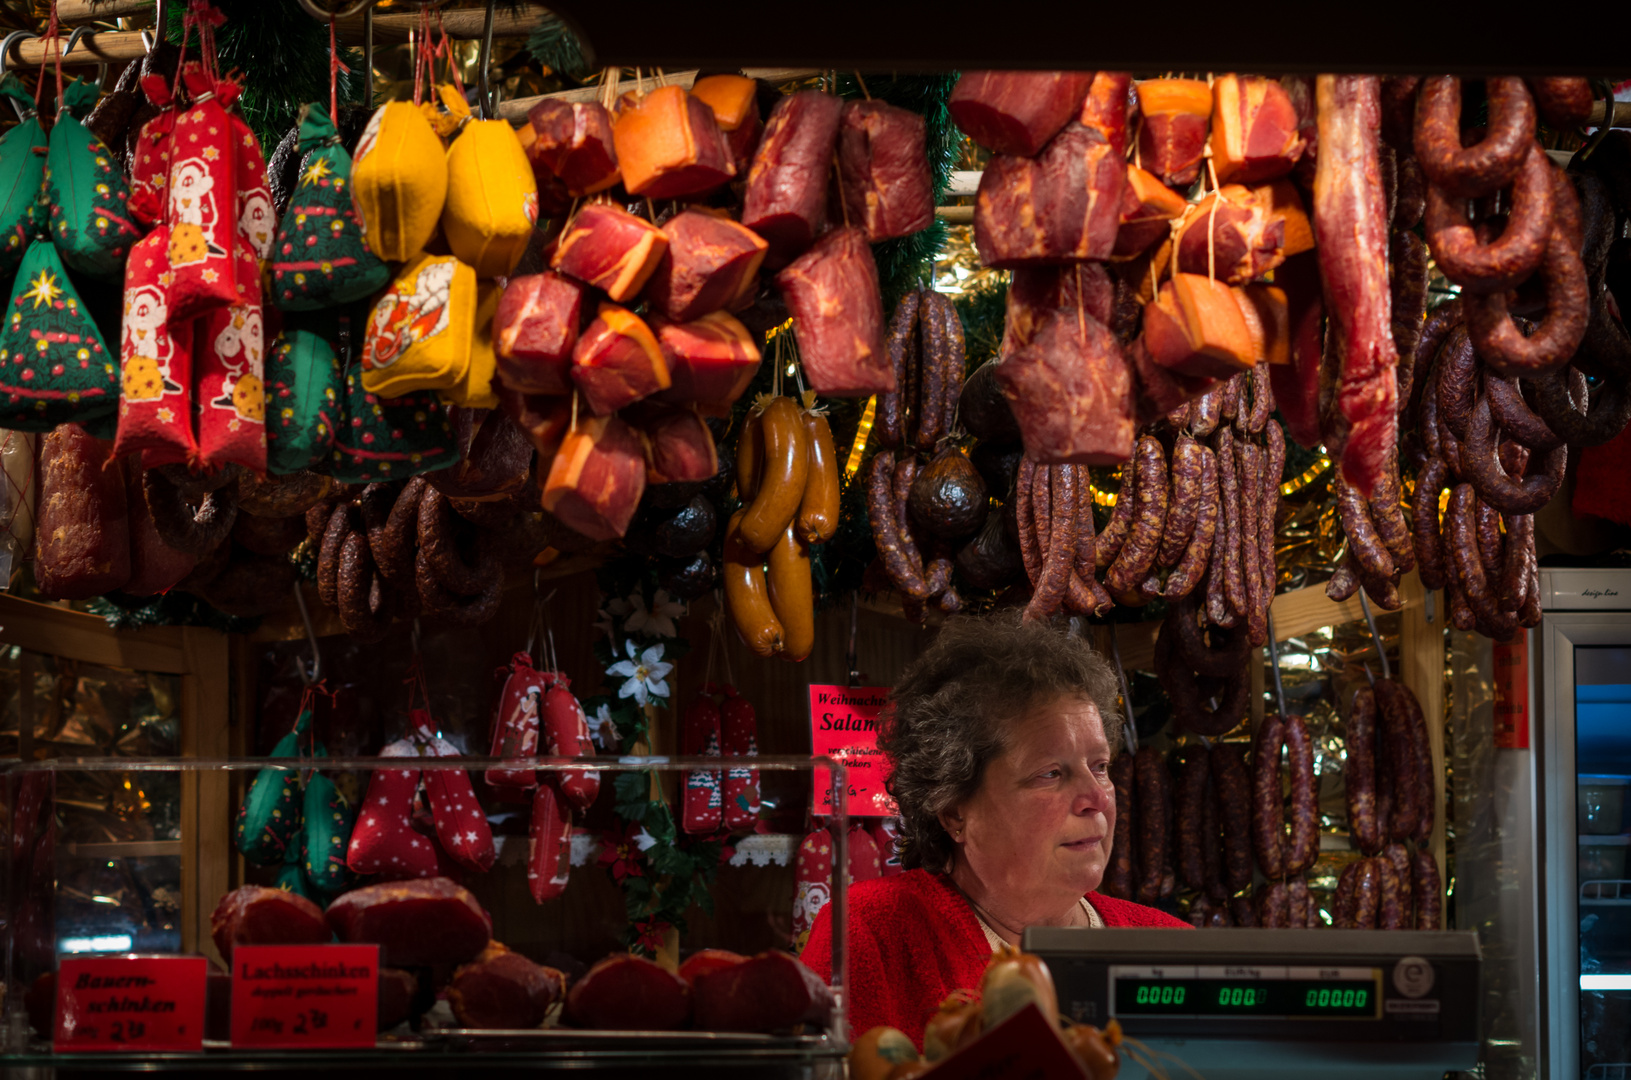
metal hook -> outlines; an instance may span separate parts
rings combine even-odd
[[[848,684],[852,688],[860,685],[861,674],[858,668],[858,653],[857,649],[858,629],[858,612],[859,592],[855,590],[852,594],[849,637],[847,649]]]
[[[1611,92],[1604,98],[1604,116],[1600,125],[1576,154],[1575,159],[1584,162],[1588,160],[1607,136],[1614,126],[1616,106],[1616,101]]]
[[[1128,753],[1136,753],[1138,749],[1137,732],[1132,710],[1130,687],[1119,652],[1119,639],[1113,623],[1110,628],[1111,650],[1122,695],[1125,712],[1123,730]]]
[[[86,24],[75,28],[70,35],[65,46],[60,50],[59,59],[64,58],[71,53],[82,37],[93,31],[92,25]],[[110,65],[104,62],[98,65],[98,74],[97,83],[100,88],[106,81]]]
[[[1359,593],[1361,605],[1368,627],[1371,638],[1379,656],[1384,679],[1391,679],[1391,671],[1385,648],[1378,632],[1373,613],[1363,589]]]
[[[40,35],[28,30],[17,30],[7,35],[0,43],[0,73],[9,70],[12,66],[10,58],[13,47],[21,41],[29,39],[38,39]]]
[[[1274,687],[1279,715],[1283,720],[1287,716],[1283,686],[1278,660],[1277,643],[1271,609],[1266,615],[1267,625],[1266,643],[1272,670]]]
[[[496,0],[487,0],[485,10],[482,36],[478,59],[478,114],[482,120],[491,119],[497,116],[496,100],[490,88],[490,66],[494,29]]]
[[[300,613],[306,636],[312,651],[312,663],[309,673],[299,658],[295,658],[296,667],[303,683],[309,687],[321,679],[322,663],[321,653],[300,584],[296,582],[293,587],[298,608]]]
[[[364,80],[363,93],[363,104],[368,111],[372,112],[374,87],[374,8],[370,6],[365,9],[363,17],[363,54],[362,75]]]

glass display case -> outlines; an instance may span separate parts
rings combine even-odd
[[[134,953],[207,956],[209,1016],[201,1054],[129,1056],[126,1062],[189,1068],[432,1060],[640,1069],[652,1065],[710,1075],[740,1069],[753,1075],[823,1076],[845,1052],[843,928],[845,874],[832,881],[833,967],[828,994],[814,992],[804,1013],[756,1030],[708,1030],[689,1015],[653,1022],[638,994],[602,1027],[589,1026],[553,989],[539,1025],[498,1027],[469,1022],[446,990],[466,967],[491,956],[492,945],[468,956],[405,954],[396,939],[380,940],[382,968],[399,967],[411,1001],[403,1017],[383,1016],[371,1049],[348,1053],[234,1048],[232,991],[221,946],[278,943],[278,931],[240,930],[217,905],[227,891],[259,884],[306,892],[344,943],[382,936],[336,915],[389,873],[363,878],[314,850],[319,835],[338,850],[352,844],[364,826],[395,828],[380,851],[404,844],[433,846],[437,870],[487,916],[490,937],[573,987],[599,962],[637,945],[670,969],[705,950],[725,948],[748,957],[787,949],[793,877],[736,857],[731,837],[670,838],[677,850],[698,851],[689,840],[715,844],[715,866],[646,883],[654,889],[693,887],[695,901],[673,927],[646,937],[630,922],[619,865],[625,846],[649,842],[647,830],[576,830],[543,853],[532,796],[517,802],[486,782],[492,769],[555,789],[572,776],[597,780],[606,797],[674,800],[692,772],[720,769],[720,758],[640,757],[494,759],[468,757],[305,757],[183,759],[148,755],[137,757],[58,757],[0,762],[0,822],[4,823],[3,912],[0,1067],[63,1065],[89,1058],[52,1051],[53,974],[65,957]],[[844,770],[827,758],[764,756],[751,763],[768,785],[811,790],[815,768],[832,770],[832,866],[847,866]],[[443,908],[390,932],[421,942],[437,942],[453,932]],[[214,853],[215,875],[177,877],[181,850]],[[328,808],[349,838],[309,811],[294,829],[280,815],[296,804]],[[270,862],[256,848],[256,830],[285,833],[284,855]],[[470,840],[492,838],[487,854],[466,847],[442,817],[456,808]],[[387,794],[399,799],[400,820],[380,823],[370,812]],[[545,860],[549,871],[571,879],[540,891],[534,879]],[[201,799],[179,797],[208,777],[215,787]],[[691,1004],[703,1009],[699,979],[689,974]],[[97,1054],[98,1066],[121,1059]]]

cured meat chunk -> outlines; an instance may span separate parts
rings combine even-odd
[[[722,311],[716,311],[690,322],[677,323],[654,317],[652,324],[670,373],[670,387],[654,395],[655,400],[673,404],[693,404],[709,415],[727,416],[730,407],[746,389],[758,369],[761,357],[752,335],[737,319]]]
[[[476,959],[458,968],[446,989],[447,1000],[456,1018],[466,1027],[509,1029],[530,1029],[542,1024],[549,1008],[565,994],[565,976],[559,970],[539,965],[493,940]]]
[[[247,884],[226,894],[210,917],[212,939],[223,958],[230,962],[234,947],[240,945],[277,945],[326,944],[332,939],[333,933],[320,908],[309,899],[280,889]]]
[[[757,233],[713,210],[691,209],[674,216],[662,228],[668,247],[645,288],[645,298],[658,312],[672,320],[683,323],[731,306],[759,272],[769,246]]]
[[[1150,79],[1136,84],[1142,117],[1138,145],[1140,164],[1170,186],[1181,189],[1189,187],[1198,175],[1207,139],[1208,118],[1212,109],[1212,93],[1205,81],[1190,79]]]
[[[1126,184],[1123,190],[1120,212],[1120,223],[1111,259],[1131,259],[1141,254],[1170,234],[1170,221],[1184,214],[1189,207],[1183,197],[1166,186],[1154,174],[1128,163]]]
[[[544,98],[528,112],[528,122],[518,133],[540,188],[559,185],[570,198],[578,198],[611,188],[621,177],[615,146],[612,121],[607,109],[597,102],[567,102]]]
[[[64,423],[39,438],[39,485],[34,572],[39,591],[47,600],[86,599],[122,588],[131,576],[131,558],[125,483],[119,462],[109,460],[110,445],[89,435],[78,424]]]
[[[1321,444],[1319,412],[1319,372],[1323,347],[1323,297],[1316,254],[1305,253],[1290,258],[1275,272],[1276,285],[1284,291],[1287,304],[1289,347],[1288,364],[1271,366],[1269,374],[1276,404],[1285,422],[1287,432],[1299,445],[1312,449]]]
[[[412,1017],[419,986],[418,978],[414,973],[400,969],[382,967],[379,971],[377,1007],[377,1030],[385,1032]],[[223,1034],[222,1039],[230,1037]]]
[[[655,336],[642,319],[623,308],[602,304],[595,321],[587,327],[573,350],[571,375],[595,415],[606,415],[670,386],[669,371]]]
[[[1014,269],[1007,296],[1002,352],[1007,354],[1029,343],[1043,319],[1055,311],[1075,312],[1079,307],[1096,320],[1107,325],[1112,317],[1114,286],[1103,266],[1091,263],[1068,266],[1021,266]]]
[[[644,491],[646,467],[639,438],[627,423],[615,416],[580,418],[577,428],[566,436],[551,465],[542,493],[542,507],[568,526],[589,539],[608,540],[623,536]]]
[[[984,71],[963,72],[951,95],[947,106],[956,125],[976,142],[996,154],[1032,157],[1077,114],[1094,76],[1092,72]]]
[[[497,390],[501,409],[524,434],[539,456],[540,461],[546,463],[552,459],[565,436],[571,421],[571,403],[568,397],[522,394],[502,387]]]
[[[836,145],[842,102],[837,97],[808,89],[783,98],[772,111],[749,172],[740,221],[770,243],[769,265],[782,266],[809,248],[824,225],[828,178]]]
[[[698,414],[687,408],[670,408],[653,406],[635,421],[644,448],[647,467],[647,482],[651,484],[709,480],[718,473],[718,458],[714,439],[706,424]]]
[[[494,314],[493,338],[499,378],[505,386],[522,393],[566,394],[572,390],[570,371],[573,349],[578,340],[583,288],[578,282],[551,272],[510,278]]]
[[[923,115],[879,101],[848,101],[842,109],[838,143],[841,193],[847,212],[847,220],[864,228],[870,243],[903,236],[928,228],[934,217],[933,189],[926,147],[926,124]]]
[[[1257,349],[1239,302],[1230,286],[1201,274],[1179,274],[1163,283],[1155,301],[1144,308],[1143,339],[1152,359],[1176,373],[1191,377],[1226,378],[1251,367],[1257,359]]]
[[[709,105],[731,151],[733,164],[737,175],[745,175],[750,167],[753,153],[762,130],[761,116],[757,99],[758,83],[742,75],[720,74],[698,79],[691,88],[691,95]]]
[[[724,949],[703,949],[693,954],[680,965],[678,973],[681,978],[693,986],[697,977],[732,967],[745,962],[748,958],[740,954]]]
[[[379,944],[384,966],[405,967],[468,961],[478,955],[491,939],[491,921],[485,910],[468,891],[443,876],[369,886],[340,895],[326,910],[327,921],[342,942]]]
[[[833,396],[859,396],[896,391],[895,376],[882,342],[883,314],[876,266],[863,231],[853,226],[834,230],[775,277],[795,324],[805,373],[814,391]]]
[[[745,962],[694,978],[694,1009],[697,1028],[712,1031],[774,1032],[803,1023],[824,1024],[833,1006],[832,992],[818,975],[788,953],[768,950]]]
[[[1055,137],[1035,160],[1006,157],[993,158],[982,175],[975,207],[975,238],[983,264],[1004,269],[1029,262],[1054,263],[1109,258],[1115,246],[1126,179],[1125,164],[1099,132],[1074,122]]]
[[[731,154],[710,107],[677,86],[667,86],[636,96],[624,97],[613,122],[613,133],[624,186],[630,194],[654,198],[677,198],[702,195],[727,182],[736,173]]]
[[[581,208],[564,230],[550,263],[552,268],[603,290],[615,302],[625,302],[639,293],[655,270],[667,247],[666,236],[654,225],[615,206],[590,203]]]
[[[1003,355],[996,376],[1021,428],[1027,455],[1039,463],[1116,464],[1132,457],[1134,428],[1131,372],[1115,336],[1103,324],[1083,310],[1063,310],[1045,315],[1036,327],[1030,341]]]
[[[1391,295],[1387,263],[1388,237],[1387,209],[1379,165],[1380,85],[1377,76],[1320,75],[1316,81],[1319,151],[1316,165],[1314,226],[1326,299],[1338,330],[1342,363],[1335,387],[1336,416],[1325,432],[1325,446],[1340,457],[1345,478],[1364,497],[1369,499],[1395,446],[1397,418],[1396,349],[1392,334]]]
[[[1178,269],[1184,273],[1215,277],[1232,285],[1243,285],[1269,272],[1285,260],[1285,221],[1263,201],[1253,199],[1247,189],[1238,185],[1227,185],[1189,208],[1177,236]]]
[[[626,954],[607,957],[596,964],[573,985],[567,999],[567,1013],[573,1024],[581,1028],[620,1030],[675,1030],[685,1027],[691,1008],[691,988],[680,976],[642,957]]]
[[[1094,74],[1078,118],[1083,125],[1099,132],[1111,146],[1114,154],[1119,158],[1125,158],[1128,99],[1132,76],[1124,72],[1099,71]]]
[[[1289,97],[1278,81],[1265,77],[1228,74],[1215,80],[1212,89],[1211,140],[1212,158],[1219,182],[1254,183],[1287,175],[1295,165],[1305,146],[1299,132],[1299,117]]]

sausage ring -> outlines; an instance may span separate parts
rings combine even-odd
[[[1504,434],[1534,451],[1549,451],[1564,441],[1532,410],[1524,399],[1515,380],[1500,378],[1491,373],[1485,376],[1484,389],[1492,417]]]
[[[442,584],[429,564],[424,550],[420,549],[415,555],[416,587],[426,615],[443,620],[452,626],[467,627],[479,625],[487,621],[496,613],[503,590],[503,575],[497,560],[484,552],[477,565],[486,570],[480,589],[471,595],[463,596],[453,593]]]
[[[1539,473],[1514,479],[1502,463],[1495,440],[1495,431],[1487,397],[1480,396],[1475,405],[1461,457],[1466,476],[1483,500],[1504,514],[1528,514],[1537,511],[1555,495],[1562,482],[1568,455],[1567,446],[1560,444],[1549,451]]]
[[[1589,81],[1582,77],[1532,77],[1528,81],[1541,115],[1549,125],[1559,128],[1572,128],[1585,124],[1589,118],[1593,97]]]
[[[1546,423],[1567,445],[1580,448],[1600,445],[1617,436],[1631,418],[1631,388],[1623,378],[1602,379],[1588,389],[1586,377],[1571,364],[1533,380],[1536,410]]]
[[[1478,357],[1465,327],[1457,327],[1450,334],[1439,356],[1435,378],[1437,420],[1441,429],[1446,429],[1458,439],[1464,439],[1476,394],[1478,367]]]
[[[222,487],[205,494],[196,507],[190,505],[182,490],[162,468],[150,468],[143,472],[143,494],[155,528],[164,544],[178,551],[202,557],[219,547],[231,532],[238,511],[235,486]]]
[[[381,640],[389,630],[392,620],[388,593],[371,557],[365,533],[353,531],[348,534],[342,547],[337,576],[339,615],[348,633],[360,643],[372,643]]]
[[[1530,375],[1557,368],[1576,352],[1591,316],[1584,269],[1578,254],[1570,247],[1560,227],[1554,226],[1541,269],[1547,297],[1547,312],[1534,333],[1526,338],[1509,316],[1507,296],[1500,292],[1472,299],[1467,308],[1467,330],[1481,359],[1500,375]]]
[[[453,512],[446,496],[434,486],[427,486],[419,501],[417,519],[418,552],[441,584],[450,592],[466,596],[483,591],[485,583],[491,572],[490,559],[486,558],[486,533],[478,533],[474,545],[476,559],[473,563],[466,563],[461,556],[455,530],[458,519]]]
[[[1210,628],[1213,641],[1209,644],[1202,636],[1203,632],[1196,618],[1202,608],[1198,601],[1184,599],[1173,604],[1167,619],[1176,635],[1177,657],[1199,674],[1217,677],[1233,676],[1244,668],[1250,647],[1247,633],[1240,627],[1227,630],[1215,627]]]
[[[333,608],[338,606],[338,570],[344,542],[351,529],[351,506],[344,501],[333,507],[319,547],[317,567],[317,587],[320,601],[327,607]]]
[[[1443,461],[1435,457],[1429,457],[1418,474],[1413,502],[1412,529],[1418,572],[1423,583],[1429,589],[1436,590],[1444,587],[1447,580],[1439,519],[1439,500],[1446,483],[1448,469]]]
[[[370,527],[368,532],[371,552],[376,567],[389,583],[399,590],[407,592],[414,588],[414,565],[417,537],[419,504],[428,484],[423,475],[412,478],[400,489],[382,527],[378,529]]]
[[[1535,105],[1521,79],[1512,76],[1484,80],[1489,103],[1489,124],[1484,138],[1473,146],[1463,148],[1460,129],[1461,99],[1460,80],[1449,75],[1423,79],[1416,104],[1414,150],[1430,183],[1459,197],[1472,198],[1487,195],[1509,184],[1521,166],[1534,140]]]
[[[1466,215],[1465,199],[1452,196],[1436,185],[1428,188],[1424,230],[1433,255],[1441,271],[1468,293],[1489,294],[1514,289],[1539,267],[1546,255],[1552,227],[1556,190],[1553,179],[1553,167],[1539,144],[1532,144],[1513,185],[1511,213],[1499,238],[1483,244]]]

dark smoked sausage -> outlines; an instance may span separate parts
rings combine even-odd
[[[1111,854],[1111,861],[1104,888],[1106,894],[1116,898],[1130,900],[1134,898],[1136,875],[1136,853],[1134,835],[1136,816],[1135,796],[1136,790],[1134,756],[1130,753],[1122,753],[1111,760],[1110,775],[1115,791],[1117,811]]]
[[[1240,750],[1234,743],[1218,743],[1211,749],[1211,764],[1222,828],[1225,883],[1232,893],[1250,886],[1252,878],[1252,859],[1251,778]]]
[[[1148,903],[1160,898],[1168,857],[1168,811],[1171,804],[1170,779],[1165,760],[1158,750],[1148,745],[1140,748],[1135,758],[1139,835],[1139,861],[1142,872],[1137,894],[1141,902]]]
[[[1318,853],[1317,778],[1315,772],[1312,740],[1306,722],[1302,716],[1294,714],[1286,718],[1284,736],[1290,764],[1291,798],[1291,833],[1289,846],[1286,850],[1284,871],[1289,876],[1300,876],[1312,866]]]
[[[1284,827],[1285,823],[1280,767],[1281,752],[1285,742],[1284,725],[1278,717],[1267,717],[1258,730],[1254,751],[1251,806],[1253,847],[1259,869],[1266,878],[1284,877],[1286,862]]]

